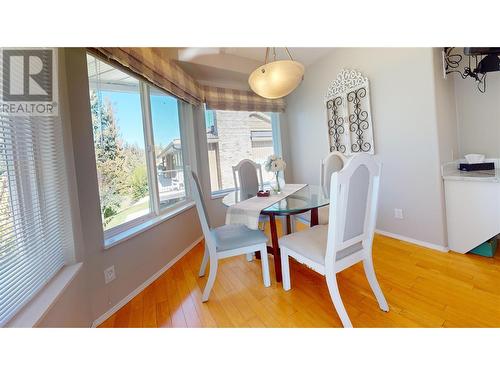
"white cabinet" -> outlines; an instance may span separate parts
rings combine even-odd
[[[443,175],[445,190],[446,211],[448,234],[448,245],[451,250],[461,253],[465,253],[500,233],[500,169],[486,172],[461,172],[457,170],[458,161],[443,166]],[[494,162],[498,165],[498,160],[489,160]]]

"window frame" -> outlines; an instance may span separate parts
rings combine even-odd
[[[271,121],[271,126],[273,142],[273,151],[276,156],[282,157],[282,148],[281,135],[280,118],[278,112],[265,112],[270,115]],[[236,190],[234,187],[212,191],[211,189],[212,183],[210,175],[210,166],[208,163],[208,171],[209,185],[211,192],[211,198],[216,199],[220,198]],[[208,120],[207,120],[206,111],[217,111],[215,110],[205,108],[204,109],[205,113],[204,120],[204,128],[207,129]],[[207,159],[208,157],[208,138],[205,136],[207,147]],[[240,111],[233,111],[236,112],[242,112]],[[264,185],[267,186],[267,184]]]
[[[146,166],[148,178],[149,213],[118,225],[114,227],[107,229],[101,224],[101,228],[103,233],[105,248],[108,248],[107,243],[114,243],[114,237],[121,236],[126,232],[142,226],[149,221],[153,223],[164,217],[168,217],[173,215],[185,206],[190,204],[191,198],[187,185],[184,186],[185,194],[185,198],[167,207],[160,209],[160,201],[156,168],[156,157],[155,153],[153,127],[151,104],[151,92],[150,87],[176,99],[179,118],[179,136],[182,147],[182,165],[185,176],[187,166],[189,162],[189,152],[187,142],[185,138],[185,126],[181,112],[181,108],[185,105],[189,105],[180,99],[148,81],[129,72],[125,69],[105,61],[91,53],[86,53],[89,55],[132,77],[138,81],[140,100],[146,162]],[[100,196],[99,198],[99,205],[101,205]]]

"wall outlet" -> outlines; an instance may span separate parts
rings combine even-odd
[[[403,214],[403,210],[400,208],[395,208],[394,211],[394,218],[398,219],[402,219],[404,218]]]
[[[106,284],[107,284],[114,280],[115,280],[116,277],[115,272],[114,265],[113,265],[104,270],[105,285]]]

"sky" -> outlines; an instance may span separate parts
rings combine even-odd
[[[102,91],[103,99],[107,97],[112,104],[117,119],[117,123],[123,140],[128,143],[137,145],[144,150],[144,137],[140,99],[139,93],[135,93],[108,91]],[[179,122],[177,102],[175,98],[165,95],[153,95],[152,93],[151,98],[153,129],[153,133],[155,145],[167,146],[172,139],[180,138],[179,127]]]

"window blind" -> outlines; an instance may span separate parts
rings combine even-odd
[[[73,245],[71,231],[62,137],[62,127],[58,117],[36,117],[0,116],[0,326],[4,326],[61,268],[65,262],[65,251]]]
[[[267,99],[259,96],[252,92],[232,89],[207,86],[203,87],[205,101],[207,109],[216,110],[248,111],[269,112],[284,112],[286,107],[285,99],[281,98],[277,99]]]

